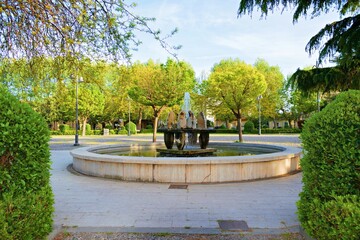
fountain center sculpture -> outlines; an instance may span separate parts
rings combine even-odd
[[[168,116],[166,129],[159,129],[159,132],[164,132],[164,141],[167,149],[158,149],[156,150],[162,154],[178,156],[189,156],[209,155],[216,151],[216,149],[206,149],[209,142],[209,133],[215,130],[207,129],[205,116],[201,111],[196,118],[193,113],[190,109],[190,95],[187,91],[184,96],[184,104],[176,122],[176,117],[175,113],[171,111]],[[186,133],[188,136],[188,144],[193,145],[197,144],[198,133],[199,135],[199,141],[200,149],[193,148],[184,150],[186,143]],[[175,142],[177,150],[173,150],[173,146]]]

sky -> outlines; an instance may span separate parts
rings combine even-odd
[[[175,28],[179,30],[174,36],[167,40],[170,45],[182,45],[181,49],[177,51],[178,59],[190,63],[194,69],[197,77],[210,73],[212,67],[223,59],[237,58],[249,64],[254,64],[258,58],[264,59],[272,66],[279,66],[282,73],[286,76],[296,71],[297,69],[315,65],[318,54],[316,51],[311,57],[305,50],[306,44],[319,30],[329,23],[339,20],[339,15],[335,12],[324,14],[313,19],[302,17],[297,23],[293,23],[292,18],[293,10],[289,9],[282,12],[281,9],[262,19],[260,13],[256,12],[251,16],[247,15],[238,17],[237,12],[240,0],[182,0],[178,1],[172,0],[138,0],[134,13],[148,17],[155,17],[156,21],[149,24],[153,29],[160,29],[164,36]],[[133,54],[133,61],[147,62],[150,58],[156,61],[165,62],[170,55],[148,34],[141,33],[136,36],[143,42]]]

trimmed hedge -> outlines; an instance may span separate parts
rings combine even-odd
[[[250,133],[255,130],[254,123],[251,121],[247,121],[244,125],[244,132],[249,133]]]
[[[125,128],[128,132],[129,128],[129,123],[130,123],[130,133],[132,134],[136,134],[137,133],[136,124],[132,122],[131,122],[127,123],[125,126]]]
[[[59,127],[60,132],[65,133],[65,132],[70,130],[70,126],[66,124],[61,124]]]
[[[279,128],[275,129],[263,128],[265,129],[261,129],[261,133],[264,134],[286,134],[297,133],[301,133],[301,129],[293,128]],[[237,134],[238,132],[238,130],[234,129],[216,129],[215,133],[232,133]],[[245,130],[242,132],[249,134],[258,134],[258,130],[256,129],[255,129],[250,132],[245,132]]]
[[[139,132],[144,133],[153,133],[154,130],[153,129],[149,129],[145,128],[147,129],[141,129],[141,131]]]
[[[360,235],[360,224],[359,197],[354,196],[360,196],[360,91],[353,90],[339,94],[335,100],[329,104],[320,112],[313,116],[305,123],[301,137],[305,154],[300,163],[303,171],[303,187],[298,204],[298,213],[300,221],[306,232],[311,236],[317,239],[357,239]]]
[[[0,86],[0,192],[0,239],[44,239],[52,230],[52,215],[54,211],[53,205],[54,201],[52,191],[50,184],[50,153],[48,143],[50,139],[48,126],[42,117],[31,109],[29,105],[22,103]]]

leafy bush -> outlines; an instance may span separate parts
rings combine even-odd
[[[244,125],[244,132],[247,133],[252,133],[250,132],[254,131],[254,123],[251,121],[247,121]]]
[[[149,125],[146,126],[146,129],[153,129],[153,126],[149,124]]]
[[[132,134],[136,134],[137,133],[136,124],[132,122],[131,122],[127,123],[125,126],[125,128],[128,132],[129,128],[129,123],[130,123],[130,133]]]
[[[347,195],[345,196],[334,196],[332,200],[324,202],[317,198],[313,199],[313,201],[309,204],[308,215],[309,219],[317,219],[314,221],[308,227],[310,230],[310,232],[315,232],[318,239],[357,239],[360,235],[360,201],[359,196],[355,195]]]
[[[5,90],[0,87],[0,193],[0,239],[42,239],[52,231],[52,215],[54,211],[53,205],[54,201],[52,191],[50,184],[50,171],[49,130],[47,124],[41,116],[33,111],[27,104],[20,102]]]
[[[234,129],[225,129],[217,128],[219,129],[215,129],[215,133],[238,133],[238,130]]]
[[[339,209],[358,208],[359,206],[359,198],[351,199],[355,201],[352,205],[352,207],[348,206],[350,200],[336,196],[356,195],[360,196],[360,91],[353,90],[339,94],[335,100],[329,104],[320,112],[314,115],[308,120],[305,123],[301,137],[305,154],[301,161],[301,166],[303,170],[303,187],[298,204],[298,213],[300,221],[306,232],[311,236],[318,239],[339,239],[330,235],[335,231],[346,234],[349,236],[353,233],[348,233],[350,226],[336,223],[332,224],[331,221],[347,223],[358,226],[350,231],[359,231],[360,221],[359,213],[358,209],[356,210],[357,214],[344,215]],[[325,228],[329,229],[326,231],[318,231],[317,227],[326,222]],[[324,219],[324,214],[332,215],[332,220],[328,220]],[[320,208],[320,204],[324,204],[324,209]],[[351,237],[341,239],[358,239]]]
[[[153,129],[141,129],[141,131],[139,132],[144,133],[153,133]]]
[[[265,134],[277,134],[294,133],[301,133],[301,129],[297,128],[280,128],[274,129],[266,128],[262,127],[261,132]],[[258,133],[258,130],[257,130],[253,133]]]
[[[118,131],[117,134],[122,135],[127,135],[128,133],[129,132],[125,129],[122,129]]]
[[[70,130],[70,126],[66,124],[62,124],[59,126],[59,130],[63,133],[64,133],[69,130]]]

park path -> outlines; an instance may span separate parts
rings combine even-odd
[[[52,149],[52,171],[51,182],[55,198],[55,210],[54,223],[57,228],[68,227],[74,231],[115,231],[185,232],[216,233],[220,232],[218,221],[225,220],[244,221],[250,229],[258,231],[282,229],[299,225],[296,213],[296,202],[302,186],[301,179],[301,173],[280,178],[259,181],[217,184],[190,184],[187,189],[169,189],[169,184],[153,183],[128,182],[89,177],[71,173],[66,168],[73,162],[69,152],[73,147],[73,137],[53,137],[50,143]],[[80,143],[84,145],[107,144],[146,141],[152,140],[150,135],[119,136],[103,136],[80,138]],[[293,145],[299,145],[298,135],[267,136],[245,135],[245,141],[267,143]],[[237,136],[230,136],[211,136],[212,141],[235,141]]]

